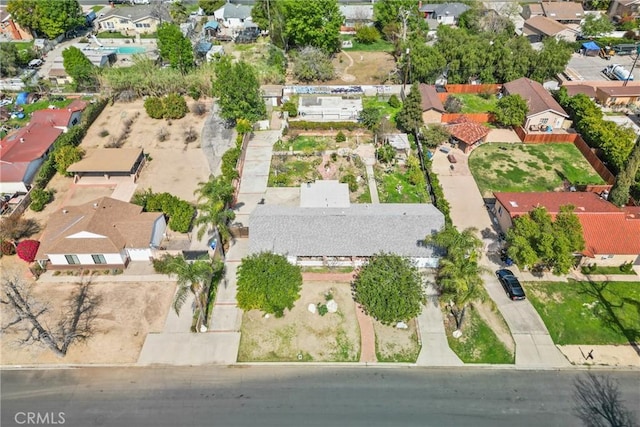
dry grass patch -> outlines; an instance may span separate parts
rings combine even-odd
[[[376,354],[378,362],[396,362],[415,363],[419,354],[421,348],[418,342],[417,330],[415,320],[413,319],[407,323],[409,329],[399,329],[393,326],[384,325],[377,321],[373,321],[376,338]]]

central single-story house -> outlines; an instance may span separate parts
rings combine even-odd
[[[444,229],[444,215],[432,204],[348,204],[348,190],[340,192],[333,188],[337,185],[347,186],[334,181],[311,184],[303,184],[303,191],[306,185],[311,192],[304,197],[305,206],[258,205],[249,218],[249,253],[269,251],[287,256],[291,263],[308,266],[334,265],[355,266],[363,265],[370,256],[384,251],[411,258],[418,267],[436,267],[441,256],[436,249],[424,243],[425,237]]]
[[[320,95],[308,95],[306,96],[300,96],[298,104],[298,116],[301,120],[314,121],[357,121],[363,108],[362,98],[358,96]]]
[[[541,84],[523,76],[522,78],[503,84],[503,95],[519,95],[527,102],[528,112],[523,125],[526,132],[549,132],[566,129],[571,123],[568,119],[569,117],[567,113]]]
[[[443,104],[434,86],[421,83],[419,86],[421,97],[422,117],[425,124],[441,123],[442,119],[442,115],[445,111]]]
[[[88,152],[84,158],[68,167],[66,172],[73,173],[75,183],[84,178],[90,177],[103,179],[109,181],[115,178],[125,178],[135,182],[139,176],[141,170],[145,163],[145,156],[143,150],[139,148],[100,148]]]
[[[582,254],[582,264],[596,263],[605,266],[618,266],[628,261],[640,266],[640,212],[636,212],[637,208],[618,208],[594,192],[533,192],[531,193],[493,193],[496,199],[495,213],[501,229],[505,232],[512,226],[514,218],[526,214],[536,207],[541,206],[546,208],[549,214],[553,217],[559,212],[561,206],[572,205],[576,208],[574,212],[577,216],[582,226],[585,243],[585,249]]]
[[[142,207],[107,197],[103,197],[88,203],[77,206],[67,206],[51,214],[41,238],[36,260],[43,266],[50,269],[96,268],[104,269],[111,268],[124,268],[131,261],[150,261],[154,250],[163,240],[166,228],[165,216],[159,212],[142,212]]]

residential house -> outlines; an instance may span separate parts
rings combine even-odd
[[[109,31],[112,32],[120,32],[129,35],[155,33],[159,24],[168,21],[172,21],[170,17],[163,7],[159,9],[152,5],[141,5],[139,6],[134,6],[114,8],[109,11],[95,21],[99,32]]]
[[[451,26],[457,25],[458,21],[460,15],[468,10],[470,6],[460,3],[444,3],[442,4],[419,4],[419,11],[420,13],[428,23],[430,29],[436,29],[439,24]]]
[[[605,266],[618,266],[626,262],[631,262],[640,266],[640,208],[618,208],[595,193],[589,192],[544,192],[542,193],[493,193],[496,198],[495,211],[496,216],[502,230],[506,232],[513,224],[513,219],[529,212],[537,206],[545,207],[553,218],[559,211],[561,206],[572,205],[582,227],[585,244],[585,248],[581,255],[583,264],[595,263]]]
[[[558,40],[564,40],[570,42],[575,42],[577,35],[577,31],[559,22],[543,16],[535,16],[525,20],[523,28],[523,34],[533,43],[541,42],[546,37],[552,37]]]
[[[543,12],[545,17],[566,25],[570,25],[579,26],[584,18],[586,16],[581,2],[565,1],[559,2],[543,1],[541,4]]]
[[[97,47],[92,47],[87,43],[78,43],[73,46],[78,48],[93,65],[101,68],[110,66],[117,61],[116,48]],[[72,83],[73,79],[66,73],[61,52],[57,57],[53,58],[51,66],[47,73],[47,76],[50,82],[54,84],[61,85]]]
[[[526,132],[532,132],[539,131],[546,132],[550,132],[567,128],[570,124],[569,117],[566,112],[543,86],[539,83],[530,79],[525,77],[503,84],[504,95],[519,95],[527,102],[528,112],[523,126]]]
[[[74,126],[80,122],[81,117],[83,110],[87,107],[87,102],[80,100],[75,100],[66,107],[62,108],[49,109],[39,110],[32,113],[30,121],[31,124],[39,123],[39,124],[51,126],[58,128],[66,132],[70,127]]]
[[[544,16],[544,12],[540,3],[531,3],[522,6],[522,11],[521,15],[526,21],[526,19],[530,19],[532,17],[540,16]]]
[[[425,124],[441,123],[442,116],[445,112],[444,106],[437,93],[435,86],[421,83],[419,86],[421,97],[422,113],[422,117]]]
[[[161,212],[143,212],[140,206],[107,197],[103,197],[86,204],[61,208],[50,216],[41,238],[36,260],[42,265],[50,269],[123,268],[131,261],[149,261],[155,248],[159,247],[166,231],[166,220]]]
[[[316,121],[358,121],[359,115],[363,108],[362,98],[358,97],[354,98],[350,98],[334,95],[310,95],[306,96],[300,96],[298,108],[298,116],[301,120]]]
[[[594,86],[583,84],[578,84],[574,85],[562,85],[566,88],[568,96],[574,96],[578,94],[583,94],[590,98],[590,99],[594,100],[596,96],[596,89]]]
[[[6,11],[6,8],[2,7],[0,10],[0,36],[6,40],[17,41],[29,41],[33,40],[33,36],[29,31],[24,29],[12,19],[11,14]]]
[[[376,253],[384,251],[412,258],[418,267],[437,267],[440,253],[432,247],[423,243],[425,236],[438,232],[444,227],[444,215],[431,204],[350,204],[347,186],[336,181],[320,182],[303,184],[301,190],[301,206],[258,205],[249,218],[249,252],[254,253],[269,251],[284,255],[294,264],[310,266],[334,265],[359,266]]]
[[[596,88],[596,99],[602,106],[621,105],[625,105],[634,104],[640,106],[640,86],[602,86]]]
[[[374,21],[373,12],[373,4],[354,5],[346,4],[339,5],[339,9],[344,18],[343,24],[340,30],[341,33],[354,33],[358,27],[365,26],[372,26]]]
[[[87,152],[83,159],[71,165],[67,168],[67,172],[74,174],[74,182],[83,181],[91,181],[98,184],[106,182],[123,181],[129,181],[135,183],[145,163],[145,156],[143,150],[139,148],[104,148],[100,149],[94,149]]]
[[[31,123],[26,126],[4,137],[0,142],[0,194],[26,193],[30,188],[37,171],[51,150],[56,139],[63,133],[62,129],[45,124],[37,123]]]
[[[459,149],[463,151],[466,154],[485,141],[490,131],[488,128],[478,123],[473,122],[463,115],[454,121],[446,124],[447,129],[451,135],[452,142],[457,144]]]
[[[608,10],[608,16],[617,20],[619,20],[625,17],[632,17],[636,18],[640,17],[640,0],[612,0],[610,6]]]
[[[225,27],[235,29],[241,29],[246,21],[252,21],[251,15],[252,5],[236,4],[227,2],[225,5],[214,12],[215,19]]]

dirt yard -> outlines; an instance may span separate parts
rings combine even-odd
[[[407,323],[409,329],[399,329],[393,326],[384,325],[376,320],[373,321],[376,338],[376,350],[378,362],[396,362],[415,363],[420,351],[415,320],[412,320]]]
[[[355,306],[352,297],[349,283],[323,282],[308,282],[303,285],[300,299],[296,302],[293,309],[281,318],[270,317],[266,319],[261,311],[255,310],[244,312],[238,361],[295,361],[299,360],[306,361],[357,361],[360,353],[360,333],[355,314]],[[325,303],[325,296],[329,292],[338,304],[338,313],[328,313],[323,316],[308,311],[309,304]]]
[[[102,297],[95,322],[95,334],[88,342],[72,345],[65,358],[59,358],[44,346],[33,345],[28,347],[21,347],[15,341],[25,334],[16,332],[2,334],[1,341],[2,364],[6,365],[87,363],[91,364],[136,363],[147,333],[161,331],[165,321],[176,286],[171,283],[135,283],[117,282],[115,283],[96,283],[92,285],[95,294]],[[47,314],[50,324],[54,324],[59,315],[62,306],[74,288],[74,284],[36,283],[33,289],[34,296],[39,300],[49,302],[52,311]],[[3,309],[3,317],[7,316],[5,307]]]

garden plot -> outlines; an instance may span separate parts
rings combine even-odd
[[[429,203],[430,200],[425,188],[412,184],[409,180],[409,176],[406,166],[397,165],[387,167],[378,165],[374,169],[380,202],[383,203]]]

